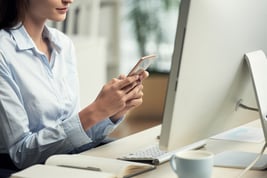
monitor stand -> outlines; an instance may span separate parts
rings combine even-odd
[[[256,98],[262,127],[265,139],[265,143],[267,139],[267,59],[263,51],[259,50],[259,51],[250,52],[245,54],[245,59],[248,65],[251,76],[253,83]],[[227,151],[216,155],[214,161],[214,166],[224,167],[241,168],[246,168],[252,162],[253,162],[260,153],[239,152],[237,151]],[[267,155],[263,155],[258,161],[251,169],[263,170],[267,168]]]

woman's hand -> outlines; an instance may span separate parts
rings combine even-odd
[[[143,88],[142,81],[148,77],[149,75],[150,74],[146,71],[143,71],[139,76],[138,85],[137,85],[127,94],[130,95],[129,100],[126,101],[126,104],[124,108],[120,111],[115,114],[111,117],[113,121],[115,121],[122,117],[130,110],[139,106],[143,103],[143,98],[142,100],[143,94]],[[125,76],[120,76],[121,79],[125,78]]]
[[[112,120],[115,121],[122,117],[126,112],[132,108],[139,106],[142,102],[142,98],[143,94],[142,90],[143,88],[142,81],[148,77],[148,72],[145,71],[138,75],[134,75],[127,77],[122,75],[118,78],[113,79],[104,85],[102,89],[93,103],[88,106],[79,113],[79,116],[84,129],[86,130],[95,124],[108,117],[112,117]]]

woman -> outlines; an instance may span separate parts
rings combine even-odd
[[[127,111],[138,106],[142,103],[142,91],[143,87],[140,81],[148,77],[148,73],[144,72],[139,75],[134,75],[129,77],[121,76],[118,79],[114,78],[103,87],[95,101],[83,109],[79,111],[78,85],[75,56],[73,45],[69,38],[62,33],[45,25],[46,20],[61,21],[65,19],[68,8],[73,0],[0,0],[0,120],[0,154],[2,158],[11,160],[15,168],[24,168],[37,163],[42,163],[50,156],[54,154],[75,153],[91,148],[99,144],[120,122]]]

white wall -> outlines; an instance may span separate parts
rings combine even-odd
[[[95,98],[103,86],[106,82],[107,69],[106,44],[106,40],[103,38],[92,38],[85,36],[71,36],[71,40],[72,39],[76,48],[77,62],[80,84],[80,88],[81,108],[91,103]]]

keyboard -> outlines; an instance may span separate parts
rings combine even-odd
[[[118,159],[122,160],[139,162],[152,164],[154,165],[158,165],[168,161],[174,153],[176,153],[180,151],[184,151],[188,150],[197,149],[204,147],[206,144],[206,140],[203,140],[199,141],[176,150],[170,151],[166,151],[160,150],[159,145],[157,144],[151,145],[141,149],[134,152],[128,153],[127,154],[120,157]]]

